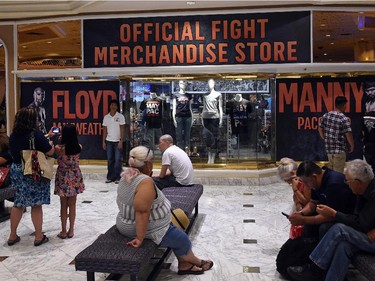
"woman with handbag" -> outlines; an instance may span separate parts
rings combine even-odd
[[[43,133],[37,130],[37,114],[34,108],[22,108],[17,113],[15,117],[15,121],[12,134],[10,136],[10,151],[13,158],[13,163],[11,166],[11,184],[15,191],[14,205],[11,211],[10,224],[10,234],[7,244],[11,246],[19,242],[20,238],[17,234],[17,229],[25,208],[31,206],[31,217],[35,230],[35,235],[34,246],[39,246],[49,241],[47,236],[43,234],[42,229],[43,217],[42,204],[50,204],[50,181],[43,177],[32,177],[24,175],[21,153],[25,150],[29,150],[31,146],[31,138],[36,151],[49,155],[53,155],[54,151],[53,144],[45,137]]]
[[[195,275],[202,274],[213,267],[213,262],[209,260],[202,260],[195,256],[192,250],[192,245],[187,234],[176,227],[171,222],[171,214],[170,212],[171,204],[161,191],[156,187],[152,178],[151,178],[153,166],[153,152],[148,148],[143,146],[139,146],[134,148],[130,151],[129,166],[121,175],[122,177],[119,183],[117,191],[117,203],[119,210],[116,221],[116,226],[120,233],[128,237],[135,237],[127,245],[134,247],[140,247],[144,239],[150,239],[157,244],[171,248],[178,260],[178,275],[192,274]]]

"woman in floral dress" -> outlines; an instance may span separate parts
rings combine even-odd
[[[62,128],[61,137],[61,145],[56,145],[55,150],[57,154],[58,167],[56,173],[54,194],[60,196],[60,200],[61,206],[60,210],[61,222],[61,231],[57,236],[62,239],[74,237],[74,226],[76,215],[76,204],[77,194],[82,193],[85,188],[81,171],[79,165],[79,155],[82,148],[79,143],[75,126],[71,124],[67,124]],[[69,229],[67,232],[67,220],[69,216]]]

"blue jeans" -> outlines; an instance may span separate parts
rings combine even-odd
[[[192,117],[176,117],[176,124],[177,122],[176,132],[177,146],[184,150],[185,150],[186,145],[190,150],[190,138],[192,121]]]
[[[175,255],[179,257],[180,256],[185,256],[188,254],[192,247],[191,241],[190,240],[186,233],[182,231],[176,227],[171,223],[167,232],[164,236],[160,244],[162,246],[171,248]]]
[[[106,141],[106,145],[107,161],[108,161],[107,166],[108,171],[107,174],[107,179],[110,180],[115,181],[120,179],[120,175],[122,170],[122,165],[121,161],[122,155],[122,149],[118,149],[118,143],[120,142],[114,142]]]
[[[330,281],[340,281],[345,279],[347,269],[351,261],[351,259],[355,253],[361,250],[371,253],[375,253],[375,243],[368,239],[367,234],[356,230],[349,226],[339,223],[333,225],[320,241],[316,248],[311,252],[310,258],[316,265],[325,270],[327,270],[327,274],[325,280]]]

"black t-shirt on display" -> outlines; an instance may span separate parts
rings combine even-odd
[[[229,115],[230,115],[231,119],[232,132],[237,134],[239,126],[240,127],[247,127],[249,118],[249,115],[252,111],[252,107],[250,101],[243,99],[240,101],[233,99],[229,101],[227,106]]]
[[[145,117],[146,127],[149,128],[161,128],[162,122],[163,112],[163,106],[164,108],[163,102],[164,101],[159,98],[149,98],[142,101],[142,102],[139,109],[143,111],[146,110],[144,117]]]

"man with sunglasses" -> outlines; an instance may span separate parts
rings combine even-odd
[[[160,173],[158,177],[153,177],[155,183],[159,189],[169,187],[188,186],[193,185],[194,173],[192,163],[186,152],[177,146],[173,144],[173,138],[167,134],[160,137],[159,142],[159,150],[163,153],[162,158],[162,165]]]
[[[301,280],[305,281],[334,280],[340,281],[345,279],[346,272],[353,256],[359,251],[363,251],[375,254],[375,183],[373,170],[370,165],[363,160],[358,159],[347,163],[345,171],[345,180],[354,194],[357,195],[356,207],[353,214],[344,213],[325,205],[317,205],[316,212],[327,220],[335,223],[323,237],[310,255],[311,262],[303,266],[295,266],[287,268],[288,274],[295,280]]]

